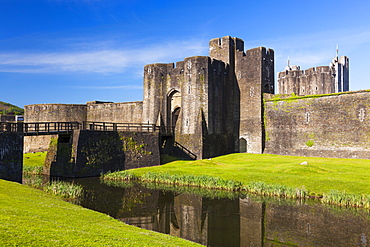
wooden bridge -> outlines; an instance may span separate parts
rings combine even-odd
[[[175,141],[173,127],[161,127],[153,124],[129,123],[85,122],[34,122],[30,123],[18,122],[0,122],[0,179],[22,182],[23,153],[24,139],[25,136],[58,135],[57,142],[50,151],[50,157],[55,157],[45,166],[48,174],[55,176],[75,177],[94,176],[98,176],[103,172],[141,167],[151,165],[160,165],[160,154],[171,154],[179,157],[191,159],[195,159],[198,157],[188,149]],[[95,161],[90,164],[89,159]]]
[[[137,132],[155,132],[159,131],[162,136],[173,136],[173,127],[163,127],[157,126],[153,124],[131,123],[120,123],[98,122],[91,122],[85,121],[81,123],[79,122],[37,122],[27,123],[19,122],[15,123],[11,122],[0,122],[0,133],[5,132],[11,132],[22,133],[27,136],[42,135],[62,134],[63,133],[67,134],[79,129],[82,130],[109,131]]]

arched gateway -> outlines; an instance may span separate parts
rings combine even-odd
[[[169,94],[168,93],[167,104],[167,126],[171,126],[175,129],[178,118],[180,114],[181,108],[181,94],[179,91],[175,90],[171,90]]]

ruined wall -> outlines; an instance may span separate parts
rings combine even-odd
[[[87,121],[98,122],[102,122],[125,123],[143,123],[142,116],[142,108],[143,102],[136,102],[114,103],[106,103],[92,104],[88,102],[87,105]]]
[[[37,104],[33,105],[28,105],[24,107],[25,112],[24,115],[24,122],[75,122],[75,121],[79,122],[86,121],[87,117],[87,112],[86,105],[74,104]]]
[[[369,119],[370,107],[370,92],[366,91],[353,92],[338,94],[334,94],[330,96],[309,96],[299,99],[267,101],[265,105],[266,139],[266,146],[265,153],[289,155],[327,157],[348,158],[370,158],[370,123]]]
[[[16,133],[0,133],[0,179],[1,179],[22,183],[23,159],[23,135]]]

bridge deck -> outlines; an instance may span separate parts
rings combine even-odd
[[[84,130],[107,131],[139,132],[155,132],[159,131],[162,135],[169,136],[173,135],[173,127],[160,127],[153,124],[131,123],[120,123],[98,122],[86,122],[81,123],[77,122],[37,122],[29,123],[19,122],[15,123],[11,122],[0,122],[0,133],[5,132],[13,132],[22,133],[29,136],[32,135],[47,135],[63,133],[70,133],[78,129]]]

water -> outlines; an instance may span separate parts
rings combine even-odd
[[[82,206],[107,214],[126,223],[143,228],[184,238],[205,245],[214,247],[243,246],[370,246],[370,214],[368,210],[350,209],[328,206],[312,201],[279,200],[266,198],[200,189],[178,188],[165,187],[160,189],[146,188],[155,185],[148,185],[144,187],[138,184],[128,184],[124,183],[112,185],[101,183],[98,178],[86,178],[73,180],[85,187],[85,196],[79,201]]]

